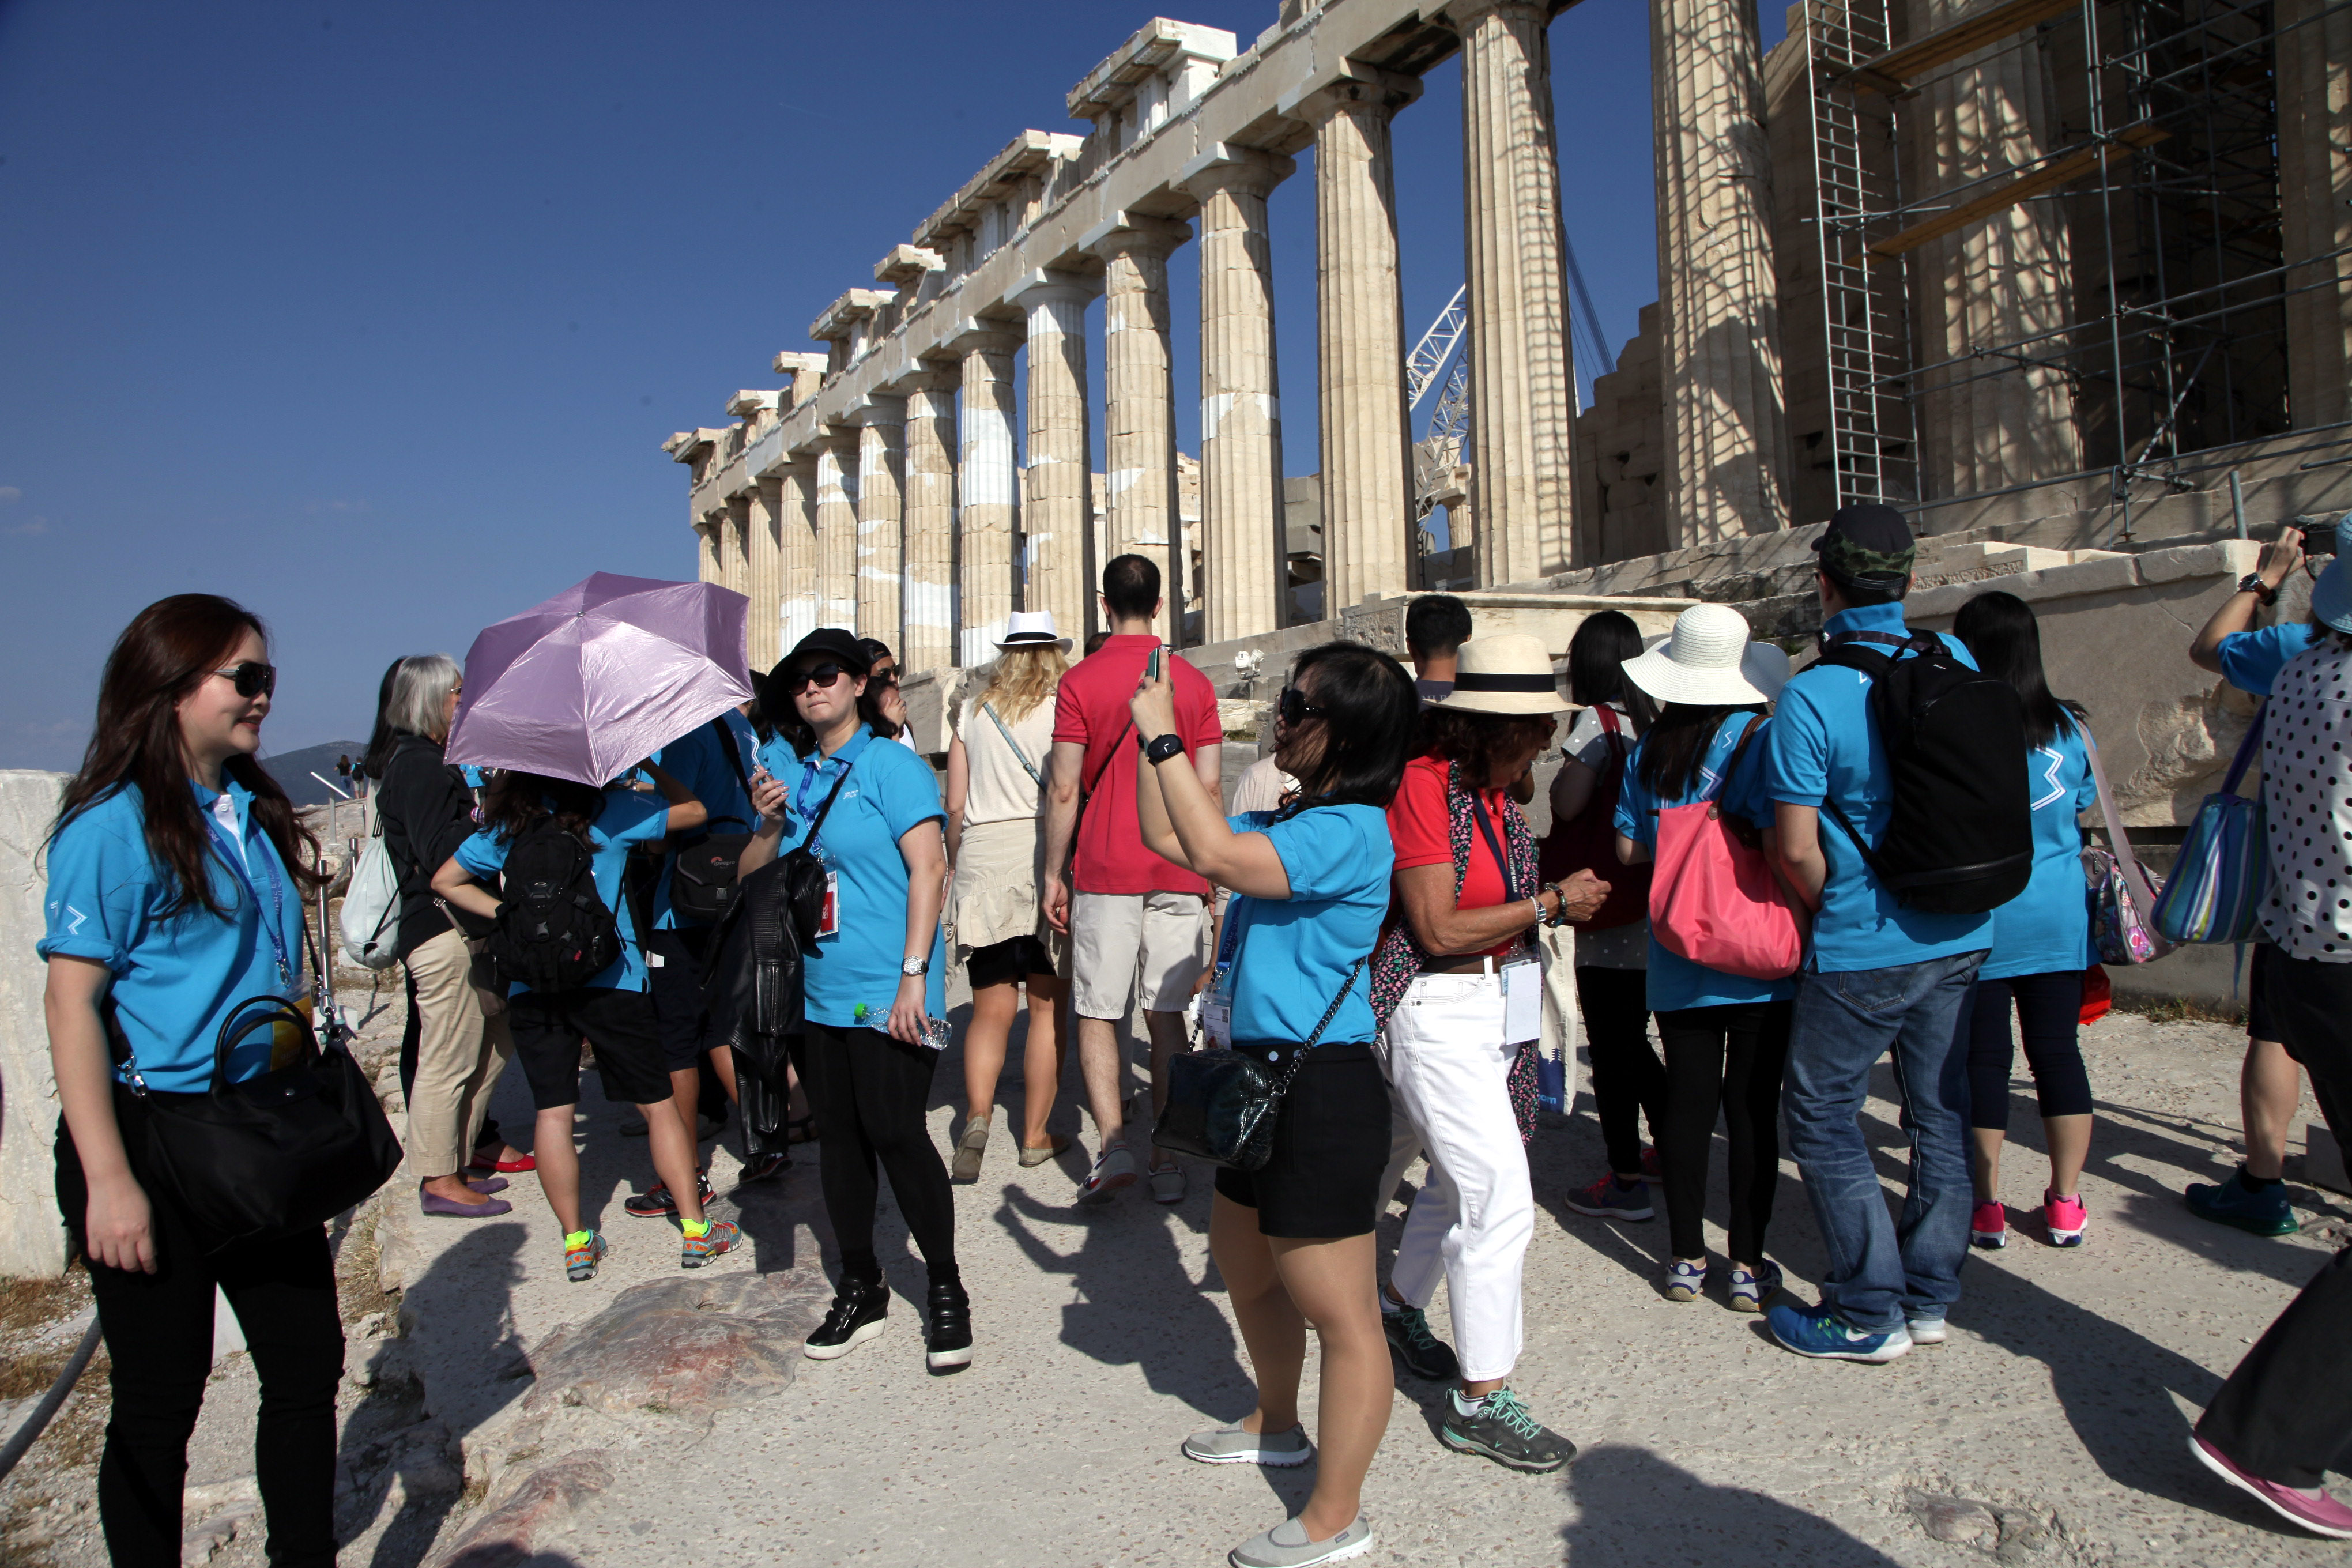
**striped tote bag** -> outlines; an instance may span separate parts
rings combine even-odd
[[[2260,748],[2265,709],[2257,711],[2219,792],[2204,797],[2152,914],[2158,934],[2171,943],[2239,943],[2260,938],[2259,913],[2269,884],[2264,808],[2259,795],[2250,798],[2237,793],[2243,776]]]

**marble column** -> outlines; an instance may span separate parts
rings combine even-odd
[[[2283,247],[2291,294],[2286,300],[2289,410],[2293,426],[2306,429],[2352,419],[2352,254],[2328,255],[2352,247],[2352,12],[2330,8],[2331,0],[2280,0],[2276,17],[2282,35],[2277,51],[2278,157]]]
[[[1293,111],[1315,127],[1318,317],[1324,619],[1373,594],[1397,595],[1408,591],[1414,552],[1411,440],[1390,127],[1394,111],[1419,96],[1419,80],[1370,70],[1306,97]]]
[[[779,658],[822,623],[818,537],[820,458],[813,451],[794,451],[783,474],[779,552],[782,585]]]
[[[899,649],[901,667],[911,673],[955,663],[956,447],[956,389],[960,376],[955,366],[930,365],[905,382],[905,559],[904,646]]]
[[[850,416],[859,428],[856,508],[856,628],[860,636],[878,639],[898,652],[902,639],[903,512],[905,399],[877,395],[864,398]]]
[[[1670,548],[1676,549],[1786,528],[1789,458],[1769,206],[1770,170],[1755,0],[1653,0],[1652,46],[1658,255],[1675,263],[1663,268],[1664,335],[1661,355]]]
[[[724,585],[723,568],[720,556],[719,528],[716,522],[707,517],[693,525],[698,540],[698,569],[699,581]]]
[[[1071,274],[1039,270],[1008,289],[1007,300],[1027,313],[1026,443],[1022,500],[1022,608],[1052,612],[1060,633],[1082,640],[1087,633],[1095,589],[1091,543],[1090,447],[1084,311],[1097,285]]]
[[[1274,185],[1296,169],[1291,159],[1222,145],[1186,164],[1181,182],[1201,203],[1199,247],[1201,318],[1201,460],[1203,525],[1203,641],[1211,644],[1279,628],[1286,617],[1287,584],[1277,374],[1266,197]]]
[[[988,663],[994,656],[994,642],[1003,635],[1013,602],[1013,545],[1020,521],[1020,479],[1014,437],[1014,356],[1022,342],[1019,331],[975,321],[950,344],[961,358],[958,418],[958,493],[959,581],[961,609],[959,664],[969,667]]]
[[[1528,0],[1454,0],[1445,7],[1462,39],[1465,236],[1471,406],[1471,497],[1478,524],[1473,545],[1476,581],[1482,588],[1529,581],[1570,566],[1571,437],[1576,398],[1569,330],[1546,8]]]
[[[846,485],[857,468],[860,433],[856,427],[827,426],[823,432],[816,467],[818,497],[816,536],[818,551],[819,626],[855,630],[857,618],[857,576],[858,519],[856,505]]]
[[[1189,225],[1125,216],[1105,232],[1089,234],[1081,243],[1105,263],[1104,299],[1105,482],[1108,550],[1111,556],[1132,552],[1147,555],[1160,567],[1164,608],[1154,627],[1164,641],[1169,637],[1171,607],[1182,603],[1174,437],[1167,259],[1171,250],[1192,237]]]
[[[725,586],[750,598],[751,594],[749,553],[750,518],[752,497],[749,492],[729,497],[723,530],[725,544],[722,564],[722,582]]]
[[[765,670],[782,655],[778,644],[781,609],[783,600],[781,552],[782,480],[774,479],[761,479],[754,492],[747,496],[747,574],[751,605],[747,631],[747,659],[751,669]]]

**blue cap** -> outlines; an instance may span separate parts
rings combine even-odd
[[[2312,616],[2315,621],[2339,632],[2352,633],[2352,565],[2347,565],[2347,555],[2352,552],[2352,510],[2348,510],[2340,518],[2336,526],[2337,552],[2314,584],[2311,598]]]

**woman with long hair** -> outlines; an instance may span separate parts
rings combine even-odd
[[[961,704],[947,761],[947,851],[955,869],[948,900],[949,924],[972,990],[972,1012],[963,1037],[967,1112],[950,1173],[956,1183],[977,1181],[990,1132],[997,1087],[1022,984],[1028,988],[1028,1030],[1024,1068],[1025,1107],[1018,1150],[1024,1168],[1045,1163],[1067,1147],[1069,1140],[1046,1132],[1063,1070],[1065,1046],[1058,1025],[1068,939],[1042,919],[1038,897],[1044,849],[1044,779],[1052,748],[1055,689],[1070,663],[1049,611],[1013,615],[985,688]]]
[[[1209,1240],[1257,1377],[1257,1408],[1241,1421],[1187,1437],[1183,1452],[1200,1462],[1297,1467],[1318,1455],[1298,1420],[1298,1389],[1309,1322],[1320,1341],[1319,1469],[1304,1509],[1231,1553],[1239,1568],[1302,1567],[1360,1554],[1371,1542],[1360,1496],[1393,1402],[1393,1373],[1374,1304],[1376,1187],[1390,1148],[1390,1099],[1372,1046],[1375,1026],[1364,971],[1387,912],[1392,858],[1386,812],[1402,777],[1419,711],[1413,680],[1393,658],[1360,645],[1333,642],[1299,653],[1279,702],[1276,757],[1300,784],[1298,798],[1279,811],[1229,818],[1187,762],[1167,672],[1144,678],[1130,706],[1143,752],[1136,790],[1144,847],[1233,891],[1204,1012],[1223,1020],[1223,1042],[1291,1075],[1275,1118],[1270,1160],[1257,1171],[1217,1170]]]
[[[150,1096],[204,1094],[213,1079],[215,1041],[231,1016],[257,996],[310,1002],[303,968],[303,896],[316,888],[317,846],[279,786],[256,760],[277,679],[262,622],[237,604],[212,595],[182,594],[149,605],[120,636],[104,668],[91,740],[48,835],[45,1009],[60,1110],[55,1188],[61,1216],[87,1268],[110,1359],[111,1403],[97,1485],[100,1521],[112,1563],[142,1568],[179,1563],[186,1449],[211,1370],[215,1288],[236,1312],[261,1382],[254,1460],[274,1564],[330,1565],[334,1558],[335,1394],[344,1363],[332,1260],[323,1228],[218,1246],[191,1219],[178,1190],[147,1158]],[[259,1032],[235,1042],[225,1070],[231,1083],[254,1078],[273,1066],[274,1036]]]
[[[1795,982],[1737,975],[1692,962],[1649,936],[1643,1004],[1654,1015],[1664,1056],[1666,1121],[1659,1144],[1671,1244],[1664,1292],[1670,1301],[1688,1302],[1703,1293],[1708,1273],[1704,1228],[1707,1173],[1715,1126],[1721,1116],[1728,1141],[1728,1304],[1735,1312],[1761,1312],[1780,1287],[1782,1272],[1765,1257],[1764,1237],[1771,1215],[1779,1169],[1778,1109],[1790,1038]],[[1658,702],[1657,715],[1633,750],[1614,816],[1615,853],[1628,866],[1651,862],[1656,849],[1660,810],[1713,800],[1725,817],[1770,836],[1774,809],[1763,793],[1768,706],[1788,679],[1789,659],[1779,647],[1750,641],[1746,618],[1728,605],[1704,604],[1682,613],[1669,642],[1624,664],[1626,680]]]
[[[503,997],[493,988],[475,984],[476,960],[489,928],[469,916],[464,930],[431,890],[432,875],[475,830],[473,795],[461,771],[444,761],[444,749],[463,689],[462,669],[448,656],[436,653],[409,657],[396,663],[379,717],[380,743],[372,743],[362,769],[378,782],[375,811],[399,879],[397,952],[403,963],[408,1005],[403,1057],[409,1163],[422,1173],[419,1199],[425,1214],[466,1219],[510,1213],[511,1204],[492,1195],[507,1184],[495,1175],[469,1179],[470,1167],[532,1170],[533,1161],[504,1147],[487,1114],[491,1094],[513,1051]]]
[[[2078,1041],[2084,972],[2095,960],[2084,893],[2079,813],[2098,804],[2084,708],[2053,696],[2043,670],[2037,619],[2026,603],[1998,590],[1977,595],[1961,607],[1953,627],[1982,671],[2008,682],[2020,695],[2025,719],[2035,861],[2026,890],[1995,910],[1993,942],[1956,1023],[1970,1080],[1974,1197],[1971,1238],[1979,1247],[2000,1247],[2007,1242],[2007,1213],[1999,1197],[1999,1174],[2010,1106],[2010,1083],[2016,1046],[2011,1024],[2013,1011],[2036,1089],[2051,1168],[2040,1214],[2051,1246],[2079,1246],[2087,1222],[2079,1185],[2092,1135],[2094,1101]]]
[[[972,1357],[970,1303],[957,1268],[952,1187],[925,1121],[929,1089],[943,1044],[931,1022],[946,1017],[940,921],[947,868],[940,791],[928,763],[893,741],[898,728],[882,713],[866,652],[847,630],[825,627],[804,637],[766,678],[761,705],[777,725],[752,785],[762,825],[738,862],[747,878],[788,850],[806,846],[828,874],[831,911],[803,961],[803,1027],[792,1050],[816,1116],[822,1187],[838,1252],[836,1297],[803,1349],[810,1359],[837,1359],[886,1328],[889,1293],[873,1243],[879,1170],[887,1173],[893,1195],[927,1267],[926,1364],[934,1373],[959,1372]]]

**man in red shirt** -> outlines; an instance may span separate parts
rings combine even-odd
[[[1142,1006],[1150,1043],[1154,1115],[1163,1105],[1166,1062],[1184,1045],[1183,1011],[1202,972],[1207,881],[1144,848],[1136,816],[1139,752],[1129,707],[1150,654],[1160,646],[1152,626],[1161,602],[1161,573],[1147,557],[1126,553],[1104,567],[1101,601],[1112,633],[1102,647],[1070,669],[1059,683],[1051,761],[1041,902],[1049,923],[1071,936],[1072,996],[1083,1077],[1103,1146],[1080,1194],[1081,1202],[1102,1202],[1138,1178],[1122,1119],[1125,1068],[1118,1037],[1133,994]],[[1214,690],[1203,675],[1171,650],[1162,656],[1170,664],[1180,736],[1204,787],[1222,799],[1221,728]],[[1153,1151],[1152,1197],[1165,1205],[1182,1201],[1186,1181],[1172,1157]]]

